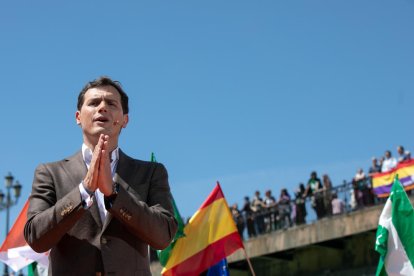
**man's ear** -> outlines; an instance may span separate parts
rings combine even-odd
[[[75,116],[77,125],[80,125],[81,123],[80,111],[76,111]]]
[[[124,114],[123,117],[123,121],[122,128],[126,128],[127,125],[129,121],[129,117],[128,114]]]

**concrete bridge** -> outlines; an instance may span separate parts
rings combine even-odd
[[[378,205],[341,215],[324,218],[309,224],[269,233],[245,242],[245,247],[257,275],[369,275],[374,274],[378,260],[378,254],[374,251],[375,237],[378,221],[383,205]],[[240,250],[231,255],[228,259],[232,275],[249,275],[244,253]]]
[[[374,251],[375,237],[379,217],[384,205],[380,204],[344,214],[325,218],[312,223],[273,232],[250,239],[244,242],[247,253],[250,258],[257,276],[259,275],[374,275],[378,262],[379,254]],[[240,276],[251,275],[242,249],[228,257],[229,266],[231,275]],[[162,267],[157,263],[153,263],[151,267],[153,275],[159,275]]]

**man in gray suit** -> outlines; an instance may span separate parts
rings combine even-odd
[[[27,242],[36,252],[44,252],[50,250],[49,275],[150,275],[148,251],[148,245],[156,249],[163,249],[170,243],[177,229],[177,223],[173,216],[172,197],[170,191],[167,172],[162,164],[136,160],[128,156],[118,148],[118,139],[122,128],[128,125],[128,98],[119,83],[106,77],[101,77],[87,84],[79,94],[76,116],[76,122],[82,128],[83,138],[82,150],[72,156],[56,162],[39,165],[35,172],[24,235]]]

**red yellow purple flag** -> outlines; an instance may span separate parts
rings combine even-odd
[[[161,273],[165,276],[176,275],[198,275],[238,249],[244,248],[241,238],[238,232],[231,213],[218,181],[216,186],[212,192],[191,219],[184,229],[185,237],[178,239],[164,268]]]
[[[399,180],[402,185],[406,191],[414,189],[414,159],[410,159],[412,160],[402,162],[398,164],[396,168],[393,169],[388,172],[382,173],[378,173],[372,176],[373,188],[375,193],[379,197],[388,197],[390,193],[396,176],[398,175]]]

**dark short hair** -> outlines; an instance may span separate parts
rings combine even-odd
[[[107,86],[111,86],[115,88],[118,92],[120,94],[122,110],[123,110],[123,114],[129,114],[128,98],[127,94],[123,90],[119,81],[115,81],[110,78],[106,76],[102,76],[100,77],[87,83],[80,92],[78,96],[77,107],[77,108],[80,112],[82,106],[84,102],[84,98],[85,94],[89,89],[99,87]]]

